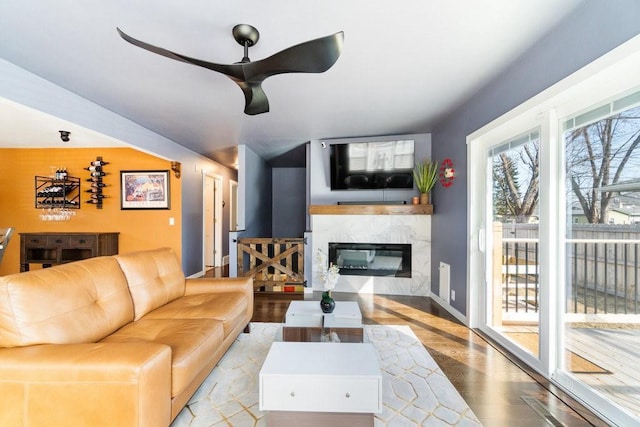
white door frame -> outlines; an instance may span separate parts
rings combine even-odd
[[[229,228],[230,231],[237,231],[238,229],[238,182],[233,180],[229,180],[229,189],[230,193],[229,202],[230,207]]]
[[[223,199],[222,195],[223,189],[223,176],[203,171],[203,260],[202,258],[203,271],[207,270],[207,260],[208,248],[212,248],[214,254],[213,261],[213,267],[218,267],[222,266],[222,207]],[[213,223],[213,234],[208,241],[206,233],[207,225]],[[208,194],[208,184],[213,184],[213,194]],[[207,203],[209,200],[212,204],[211,209],[208,209]]]
[[[519,134],[541,126],[541,121],[549,118],[535,110],[520,111],[516,108],[467,137],[469,202],[468,207],[468,228],[469,232],[468,263],[468,275],[470,325],[479,329],[533,368],[544,375],[550,376],[546,355],[541,359],[512,342],[491,326],[492,308],[488,301],[489,287],[492,281],[493,243],[492,212],[491,194],[492,190],[491,167],[488,160],[488,155],[490,148]],[[548,319],[543,316],[549,311],[545,308],[539,317],[540,335],[545,340],[548,336]],[[542,125],[540,139],[541,151],[549,140],[549,129]],[[540,205],[548,206],[548,189],[540,194]],[[540,253],[544,252],[549,244],[545,238],[540,240]],[[549,271],[546,267],[541,269],[540,288],[549,282],[542,279],[542,270]],[[548,306],[548,301],[541,296],[541,305]],[[545,146],[545,153],[549,153],[549,149]],[[545,289],[544,295],[549,295]],[[541,222],[547,220],[546,216]]]

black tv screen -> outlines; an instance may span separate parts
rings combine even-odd
[[[402,141],[372,142],[336,144],[331,145],[330,171],[331,177],[330,182],[332,190],[371,189],[413,189],[414,145],[414,140],[404,140]]]

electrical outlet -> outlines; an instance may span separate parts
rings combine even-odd
[[[455,301],[455,290],[451,290],[451,300],[454,301]]]
[[[171,226],[175,225],[175,221],[174,217],[170,217],[169,220],[169,225]]]

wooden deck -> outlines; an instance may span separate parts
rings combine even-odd
[[[638,370],[638,356],[640,352],[640,327],[622,326],[613,328],[591,327],[576,327],[567,329],[566,334],[567,339],[565,363],[566,369],[578,379],[615,403],[640,416],[640,370]],[[534,354],[538,355],[538,339],[537,326],[507,326],[502,331],[505,335]]]
[[[598,392],[608,397],[613,401],[640,416],[640,372],[638,368],[638,355],[640,355],[640,328],[624,328],[608,329],[586,328],[572,328],[567,331],[567,348],[607,371],[607,373],[574,373],[575,376]]]

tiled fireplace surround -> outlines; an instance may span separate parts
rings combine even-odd
[[[430,295],[431,279],[431,217],[427,215],[350,215],[316,214],[311,216],[312,242],[312,289],[322,291],[322,284],[319,278],[319,266],[315,261],[315,255],[320,248],[328,256],[328,242],[363,243],[407,243],[412,245],[412,278],[380,277],[341,275],[334,291],[341,292],[426,296]]]

